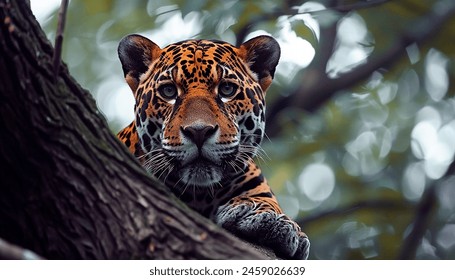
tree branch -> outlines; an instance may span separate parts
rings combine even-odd
[[[0,0],[0,94],[0,163],[0,236],[8,241],[33,251],[48,259],[239,259],[263,259],[264,255],[187,207],[159,182],[146,173],[134,157],[111,132],[90,94],[86,91],[71,77],[63,63],[57,76],[53,74],[52,56],[55,52],[24,1]]]
[[[318,46],[315,46],[315,56],[308,68],[313,69],[325,75],[326,71],[327,64],[333,52],[336,40],[337,30],[337,26],[338,20],[333,20],[329,22],[320,25],[320,41]],[[329,6],[336,6],[337,0],[331,0],[328,2]],[[336,7],[332,8],[335,9]]]
[[[389,0],[372,0],[368,1],[360,1],[356,3],[351,4],[341,5],[334,7],[330,8],[332,9],[339,12],[345,13],[353,11],[358,10],[369,8],[380,5],[385,4],[385,3],[391,1]]]
[[[317,10],[313,11],[309,10],[308,11],[300,12],[296,9],[301,1],[295,0],[291,1],[284,1],[285,7],[280,8],[268,13],[265,13],[260,16],[253,18],[246,24],[239,29],[236,33],[236,43],[240,44],[244,41],[246,37],[254,28],[257,25],[270,20],[275,20],[281,16],[292,16],[306,14],[315,15],[319,15],[324,13],[331,12],[347,13],[353,11],[372,7],[386,3],[391,0],[375,0],[360,2],[352,4],[342,5],[332,4],[337,1],[330,1],[325,9]]]
[[[413,223],[412,222],[412,227],[409,233],[406,237],[404,241],[398,257],[400,259],[408,260],[411,259],[415,259],[416,253],[419,246],[426,232],[432,216],[437,205],[437,200],[436,191],[439,183],[455,173],[455,161],[453,161],[446,172],[443,177],[432,183],[426,190],[423,194],[416,208],[416,212]]]
[[[455,3],[448,0],[436,3],[430,14],[422,18],[398,39],[395,44],[382,54],[372,54],[366,63],[355,68],[351,71],[340,75],[339,77],[331,79],[326,75],[314,75],[314,73],[303,71],[299,78],[301,81],[296,89],[288,96],[280,98],[268,108],[267,115],[268,122],[267,133],[270,137],[277,135],[281,130],[281,125],[276,121],[278,114],[288,107],[298,107],[310,111],[315,111],[323,104],[334,96],[339,91],[353,86],[370,76],[375,71],[381,68],[391,67],[395,63],[406,53],[406,48],[413,43],[420,44],[436,34],[441,28],[455,13]],[[308,84],[306,76],[317,79]]]
[[[430,218],[434,212],[437,202],[436,194],[434,185],[432,185],[424,192],[420,201],[416,208],[416,214],[414,220],[412,224],[412,229],[406,237],[404,241],[398,257],[400,259],[407,259],[405,260],[415,259],[417,249],[427,229],[428,223],[430,222]]]
[[[55,77],[56,75],[57,77],[60,66],[62,48],[63,40],[63,35],[66,21],[66,17],[68,5],[69,0],[62,0],[58,16],[58,23],[56,35],[54,48],[55,50],[53,58],[53,70]]]
[[[335,217],[348,215],[353,213],[357,211],[365,210],[369,210],[400,209],[409,209],[414,206],[410,202],[399,200],[367,200],[357,202],[344,206],[339,207],[332,209],[311,214],[297,220],[298,224],[302,225],[304,227],[310,223],[318,221],[322,219],[334,218]]]

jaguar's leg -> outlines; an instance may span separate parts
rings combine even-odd
[[[238,190],[244,190],[241,194],[234,197],[224,205],[220,206],[215,216],[215,222],[224,228],[235,234],[252,242],[272,248],[278,256],[282,258],[303,259],[308,258],[310,243],[305,233],[303,233],[298,225],[284,214],[279,206],[277,201],[266,181],[260,173],[259,167],[253,166],[254,172],[250,169],[248,174],[255,175],[248,178],[244,176],[244,181],[239,183]],[[249,186],[247,191],[244,186]]]

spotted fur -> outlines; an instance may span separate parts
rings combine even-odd
[[[298,225],[284,215],[262,172],[252,159],[260,150],[259,146],[264,135],[265,117],[265,93],[271,83],[280,54],[280,48],[276,41],[268,36],[258,36],[237,47],[221,41],[199,40],[189,40],[172,44],[162,49],[146,38],[139,35],[129,35],[121,41],[118,50],[126,81],[132,89],[135,99],[135,120],[117,135],[141,162],[146,169],[164,182],[177,196],[191,207],[233,233],[250,241],[272,248],[278,256],[285,258],[306,259],[309,251],[309,241]]]

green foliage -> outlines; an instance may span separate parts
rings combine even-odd
[[[354,87],[340,89],[337,96],[312,113],[293,107],[286,108],[275,118],[267,121],[281,128],[281,134],[263,142],[263,147],[267,155],[258,161],[288,214],[301,221],[312,242],[311,259],[393,259],[398,257],[416,219],[424,219],[416,214],[419,202],[425,195],[425,190],[437,186],[436,200],[417,249],[416,258],[428,259],[455,258],[455,216],[453,175],[442,176],[453,159],[455,136],[455,66],[455,49],[452,44],[455,37],[455,18],[453,18],[423,44],[407,46],[405,55],[373,73],[368,79],[359,82]],[[418,33],[433,22],[425,19],[429,13],[449,8],[452,2],[441,0],[414,1],[410,0],[385,1],[380,5],[363,5],[369,1],[334,1],[337,7],[351,7],[350,11],[325,7],[329,1],[213,1],[205,0],[189,1],[175,0],[145,1],[86,0],[70,2],[64,45],[64,60],[77,80],[94,94],[101,109],[106,114],[114,133],[133,119],[118,116],[120,111],[112,111],[125,96],[131,95],[125,84],[116,52],[118,41],[129,33],[142,33],[163,45],[185,38],[181,36],[223,39],[234,43],[240,32],[267,32],[282,40],[283,57],[274,82],[267,96],[269,106],[302,85],[300,76],[306,66],[296,59],[285,59],[285,55],[300,58],[303,52],[311,58],[311,53],[295,46],[305,41],[319,51],[320,34],[311,21],[321,26],[337,19],[338,27],[333,54],[326,67],[329,76],[337,76],[370,61],[371,57],[385,53],[409,31]],[[54,15],[42,25],[52,40],[55,35],[56,19]],[[131,104],[118,110],[132,111]],[[300,12],[293,7],[303,7]]]

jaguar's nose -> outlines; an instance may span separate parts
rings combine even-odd
[[[186,137],[192,141],[198,148],[200,150],[207,139],[208,139],[216,133],[218,129],[218,125],[213,126],[209,125],[194,125],[196,126],[191,126],[181,127],[181,131],[185,137]]]

